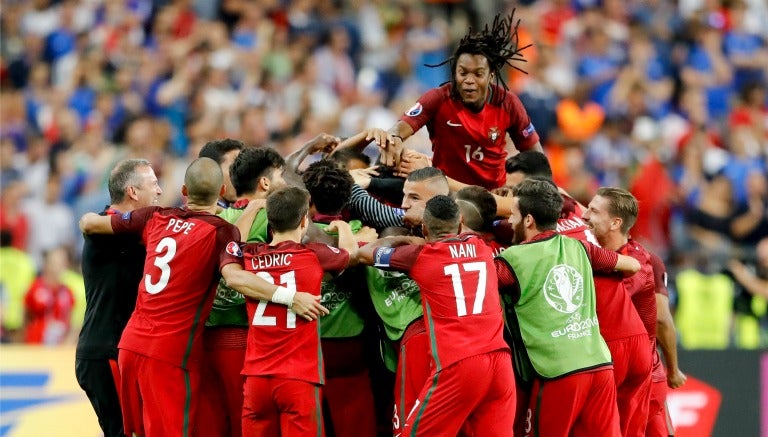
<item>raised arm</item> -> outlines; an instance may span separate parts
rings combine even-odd
[[[114,233],[111,222],[111,216],[102,216],[93,212],[89,212],[82,216],[79,222],[80,231],[86,234],[112,234]]]
[[[357,250],[357,257],[360,264],[375,266],[376,262],[374,254],[379,247],[390,247],[392,248],[410,244],[417,245],[422,245],[426,242],[423,238],[411,236],[397,236],[393,237],[389,237],[381,238],[365,245]]]
[[[340,141],[339,138],[325,133],[321,133],[306,143],[298,150],[287,157],[285,168],[292,173],[298,173],[298,168],[307,157],[315,153],[320,152],[330,153],[338,146]]]
[[[357,244],[353,233],[348,223],[342,220],[335,220],[330,223],[326,229],[326,232],[338,232],[338,247],[348,252],[350,256],[349,263],[350,266],[356,265],[358,261],[355,255],[357,248]]]

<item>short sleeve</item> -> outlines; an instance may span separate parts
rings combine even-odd
[[[445,99],[446,93],[442,87],[438,87],[430,90],[423,94],[414,105],[401,116],[400,120],[407,124],[416,132],[429,122],[439,110],[440,106]]]
[[[657,255],[650,253],[650,261],[653,271],[654,280],[655,286],[655,294],[661,294],[665,296],[669,296],[669,292],[667,286],[668,277],[667,273],[666,268],[663,262]]]
[[[391,247],[379,247],[374,250],[374,267],[395,270],[405,272],[409,272],[422,250],[423,245],[406,245],[395,248]]]
[[[618,253],[605,249],[599,247],[591,243],[579,240],[584,246],[586,250],[594,272],[599,272],[608,273],[613,272],[618,261]]]
[[[345,250],[319,243],[310,243],[305,245],[306,248],[314,252],[317,257],[323,271],[335,274],[342,272],[349,265],[349,253]]]
[[[124,233],[142,234],[146,224],[152,217],[154,213],[160,211],[161,207],[152,206],[150,207],[141,208],[121,214],[110,215],[113,232],[117,234]]]
[[[508,131],[510,137],[518,150],[523,151],[530,150],[539,140],[539,136],[524,106],[518,97],[511,92],[507,92],[504,103],[504,106],[510,117],[510,124]]]
[[[237,263],[242,265],[243,259],[242,246],[240,242],[240,232],[235,226],[228,223],[226,223],[217,228],[216,240],[216,247],[218,248],[219,258],[219,271],[227,264]]]

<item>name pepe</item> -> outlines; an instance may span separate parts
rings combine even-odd
[[[457,245],[450,245],[449,247],[450,253],[452,258],[467,258],[476,257],[476,246],[473,244],[459,244]]]
[[[188,236],[190,231],[191,231],[195,224],[192,222],[174,218],[171,218],[168,223],[165,229],[170,230],[175,233],[182,233]]]
[[[293,254],[289,253],[277,253],[273,254],[268,254],[260,255],[251,259],[251,265],[253,270],[261,270],[279,266],[286,266],[291,264]]]

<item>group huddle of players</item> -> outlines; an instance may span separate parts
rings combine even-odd
[[[686,382],[677,364],[674,326],[669,313],[663,264],[628,235],[639,211],[636,199],[624,189],[603,187],[585,208],[556,187],[535,129],[519,99],[499,84],[501,68],[517,56],[516,25],[510,16],[462,39],[449,61],[453,80],[424,94],[389,130],[371,128],[343,141],[323,133],[285,159],[270,147],[247,147],[235,140],[211,141],[187,170],[182,191],[187,204],[179,209],[153,206],[161,191],[149,161],[131,158],[117,164],[109,179],[111,203],[101,214],[87,213],[79,223],[86,237],[82,260],[88,306],[75,364],[78,381],[88,395],[106,435],[182,436],[377,436],[377,403],[384,405],[395,436],[665,436],[673,434],[664,405],[666,389]],[[431,157],[404,148],[404,141],[425,126],[434,145]],[[380,148],[379,167],[369,167],[361,150],[372,141]],[[306,156],[321,152],[325,157],[299,171]],[[376,362],[394,374],[393,384],[378,370]],[[507,159],[508,140],[521,152]],[[665,356],[667,375],[656,348],[657,341]]]

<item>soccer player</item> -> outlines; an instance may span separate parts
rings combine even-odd
[[[462,230],[466,232],[476,232],[492,249],[494,256],[499,254],[506,248],[496,240],[493,231],[494,221],[496,217],[496,202],[493,195],[484,188],[477,186],[467,186],[456,192],[456,202],[459,207],[462,218]]]
[[[214,435],[237,437],[241,435],[244,378],[241,374],[245,357],[249,324],[243,295],[229,287],[222,277],[217,288],[211,312],[206,322],[203,337],[205,353],[203,364],[205,377],[201,384],[201,403],[196,417],[195,434],[202,437]],[[239,225],[241,235],[248,242],[267,242],[268,236],[266,212],[263,208],[268,191],[286,186],[283,176],[285,161],[273,148],[246,148],[239,152],[232,162],[228,172],[238,200],[230,207],[223,209],[218,215],[228,222]]]
[[[248,316],[251,323],[243,373],[246,377],[242,422],[243,434],[251,436],[290,436],[323,435],[323,428],[320,395],[320,386],[324,384],[324,374],[318,324],[298,319],[291,309],[262,300],[247,299]],[[268,282],[279,284],[290,290],[305,289],[318,296],[324,272],[339,273],[346,268],[350,260],[348,251],[316,243],[300,244],[310,224],[308,215],[309,194],[302,189],[291,187],[276,191],[267,198],[267,216],[273,236],[270,244],[248,244],[244,247],[245,267]],[[356,244],[349,225],[341,221],[332,221],[327,228],[339,232],[339,246],[354,251]]]
[[[326,377],[323,393],[331,418],[333,434],[338,437],[356,436],[363,437],[376,435],[376,421],[373,395],[366,361],[363,333],[365,321],[352,300],[361,298],[353,296],[360,291],[361,270],[352,269],[340,277],[323,280],[321,288],[321,302],[329,311],[320,324],[321,341]],[[309,215],[313,222],[322,229],[328,229],[329,224],[342,219],[341,213],[349,199],[354,181],[347,171],[340,168],[334,161],[323,159],[309,165],[302,175],[303,182],[310,195]],[[360,220],[351,220],[349,224],[354,235],[363,228]]]
[[[415,404],[407,415],[403,433],[412,436],[456,435],[461,430],[469,434],[503,436],[512,434],[515,406],[514,376],[508,347],[503,338],[503,319],[498,294],[495,287],[496,280],[491,249],[475,234],[457,235],[460,229],[459,207],[448,196],[438,195],[427,201],[423,217],[426,244],[400,244],[417,242],[410,237],[388,240],[378,240],[359,249],[358,254],[362,263],[406,272],[416,281],[421,290],[425,322],[428,329],[434,368],[430,378],[424,385]]]
[[[518,97],[508,90],[502,78],[504,66],[519,59],[522,49],[518,47],[517,28],[513,15],[503,18],[497,14],[492,25],[477,33],[469,33],[462,38],[451,57],[439,65],[450,64],[452,77],[449,83],[428,91],[387,131],[372,128],[366,140],[375,140],[383,150],[382,158],[385,165],[396,166],[402,152],[402,142],[425,125],[428,129],[433,147],[433,165],[444,171],[447,176],[462,183],[481,186],[489,190],[505,185],[506,134],[509,134],[516,148],[520,150],[542,150],[538,135],[526,111]]]
[[[147,250],[143,278],[140,282],[136,307],[120,339],[118,361],[121,374],[120,396],[125,433],[149,437],[175,435],[188,436],[198,400],[199,366],[202,350],[201,334],[203,322],[209,314],[219,270],[232,287],[245,294],[291,305],[301,317],[316,318],[323,310],[312,296],[268,284],[242,269],[238,230],[216,215],[218,197],[224,192],[223,177],[219,165],[209,158],[198,158],[187,168],[182,193],[188,200],[185,208],[146,207],[119,215],[105,216],[89,213],[81,217],[80,228],[85,233],[129,233],[141,236]]]
[[[614,364],[614,373],[617,389],[617,402],[623,436],[645,436],[650,400],[653,343],[649,339],[648,333],[625,287],[623,278],[616,275],[595,275],[595,282],[597,297],[597,312],[601,332],[611,352]],[[615,246],[608,234],[626,235],[635,221],[638,211],[638,203],[632,195],[624,190],[601,188],[583,213],[584,220],[590,227],[601,243]],[[643,272],[634,276],[642,277]]]
[[[663,264],[659,258],[648,252],[638,243],[629,237],[629,232],[637,215],[637,208],[625,208],[621,204],[636,202],[632,194],[623,189],[603,187],[599,189],[589,208],[584,214],[584,219],[589,222],[598,241],[604,248],[634,257],[642,264],[641,272],[624,280],[625,287],[632,297],[633,303],[644,325],[651,342],[651,352],[653,356],[652,383],[648,416],[648,426],[645,431],[648,436],[666,436],[674,434],[665,404],[667,383],[672,388],[677,388],[685,382],[685,376],[678,367],[674,331],[674,326],[668,306],[668,293],[666,289],[666,272]],[[663,326],[664,338],[658,337],[667,361],[669,373],[666,377],[656,346],[656,324]],[[621,226],[610,226],[621,220]]]
[[[514,229],[514,244],[496,258],[499,291],[505,304],[506,322],[513,340],[516,368],[523,381],[534,380],[529,408],[525,417],[525,435],[566,436],[570,435],[599,436],[620,436],[615,386],[610,353],[600,333],[596,314],[593,270],[607,272],[615,270],[638,271],[640,266],[636,260],[556,233],[555,229],[562,206],[562,198],[555,185],[550,180],[530,178],[513,187],[512,210],[509,220]]]
[[[205,144],[199,152],[198,157],[204,157],[211,158],[219,164],[224,178],[224,183],[226,188],[225,192],[218,200],[218,206],[222,208],[226,208],[234,203],[237,199],[235,190],[231,181],[229,170],[232,163],[240,152],[245,146],[241,141],[227,138],[227,139],[211,141]]]
[[[123,436],[123,421],[117,389],[120,385],[117,364],[119,339],[134,309],[146,252],[139,235],[124,234],[115,236],[97,235],[85,235],[82,256],[82,267],[86,296],[86,308],[84,320],[77,344],[75,370],[78,383],[86,393],[95,411],[105,437]],[[101,212],[101,216],[120,216],[131,211],[156,204],[162,192],[149,161],[141,159],[127,159],[117,163],[110,174],[108,185],[111,203]]]

